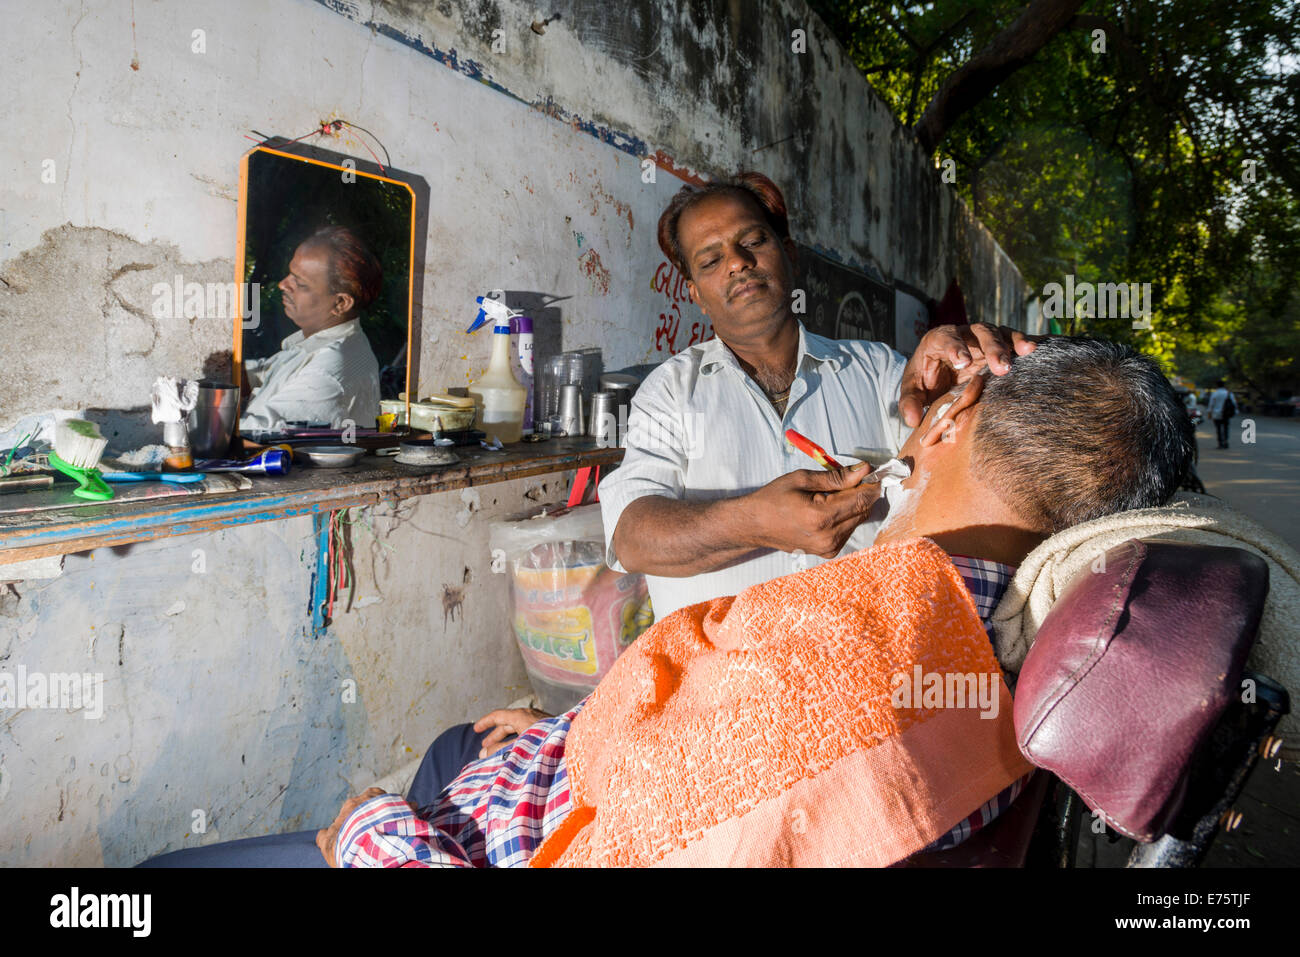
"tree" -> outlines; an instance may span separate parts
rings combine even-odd
[[[1014,260],[1034,292],[1071,274],[1078,282],[1151,283],[1153,302],[1151,330],[1134,330],[1129,316],[1099,316],[1078,320],[1074,329],[1128,340],[1171,363],[1177,354],[1201,354],[1248,312],[1256,317],[1238,330],[1247,339],[1289,340],[1288,327],[1260,321],[1265,300],[1274,314],[1294,320],[1283,278],[1300,274],[1300,74],[1300,6],[1293,0],[1178,0],[1164,3],[1115,1],[1074,4],[1001,0],[915,4],[810,0],[875,88],[926,149],[956,161],[958,190]]]

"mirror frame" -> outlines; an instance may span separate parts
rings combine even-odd
[[[281,137],[272,137],[249,150],[240,157],[238,183],[235,269],[236,287],[241,292],[237,299],[233,335],[232,381],[237,388],[242,388],[242,335],[247,296],[245,285],[249,166],[252,156],[262,153],[385,182],[404,188],[412,199],[408,248],[407,331],[405,387],[405,422],[410,423],[411,384],[416,364],[414,348],[417,315],[415,293],[417,275],[423,275],[423,243],[417,250],[416,236],[423,223],[427,227],[428,187],[422,177],[382,167],[356,158],[289,141]],[[236,418],[235,439],[243,437]],[[289,146],[301,152],[287,152]],[[404,425],[399,431],[410,429]],[[346,160],[351,166],[341,165]]]

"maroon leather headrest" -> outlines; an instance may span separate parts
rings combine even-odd
[[[1014,718],[1019,746],[1029,761],[1058,775],[1115,829],[1145,843],[1160,837],[1182,804],[1191,757],[1212,729],[1231,697],[1240,693],[1240,674],[1256,635],[1268,587],[1268,565],[1263,559],[1242,549],[1132,540],[1105,552],[1105,558],[1071,582],[1041,626],[1020,673],[1014,697]]]

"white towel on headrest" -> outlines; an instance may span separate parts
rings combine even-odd
[[[1125,511],[1066,529],[1043,542],[1024,559],[994,613],[995,653],[1003,668],[1018,673],[1036,633],[1055,602],[1075,576],[1087,570],[1102,553],[1130,539],[1158,538],[1169,541],[1242,548],[1264,558],[1270,566],[1270,586],[1256,642],[1246,666],[1283,684],[1295,700],[1300,701],[1300,554],[1276,535],[1214,497],[1179,492],[1167,507]],[[1277,733],[1284,737],[1283,756],[1290,760],[1300,759],[1300,722],[1295,709],[1280,721]]]

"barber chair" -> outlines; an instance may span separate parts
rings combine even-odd
[[[1196,867],[1203,861],[1216,835],[1233,816],[1232,807],[1260,756],[1271,757],[1281,743],[1271,735],[1290,705],[1287,690],[1265,676],[1244,672],[1244,663],[1255,641],[1268,587],[1268,563],[1243,549],[1133,540],[1107,551],[1102,571],[1081,573],[1060,597],[1040,629],[1021,670],[1014,693],[1014,721],[1020,750],[1036,769],[1025,791],[997,819],[952,850],[915,854],[895,867],[1074,867],[1080,826],[1102,826],[1113,839],[1132,838],[1128,867]]]

